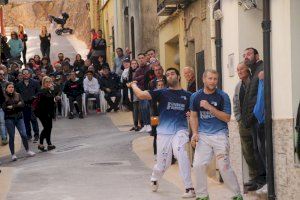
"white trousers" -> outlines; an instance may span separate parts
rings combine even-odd
[[[230,164],[229,155],[229,143],[228,138],[226,134],[211,135],[207,135],[200,133],[199,137],[199,141],[197,144],[195,151],[194,162],[193,166],[195,171],[197,183],[196,189],[197,197],[204,197],[208,196],[207,185],[207,175],[206,173],[207,167],[210,163],[214,153],[216,157],[216,161],[222,177],[225,183],[234,194],[235,195],[240,194],[240,189],[238,183],[237,178]]]
[[[172,157],[172,151],[178,162],[180,173],[182,178],[186,189],[193,188],[191,177],[191,166],[186,149],[186,145],[189,141],[188,135],[188,131],[183,130],[178,132],[174,135],[157,135],[157,162],[153,169],[152,175],[151,177],[151,181],[158,181],[169,167],[171,165]]]

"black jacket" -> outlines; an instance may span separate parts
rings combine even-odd
[[[84,90],[82,81],[78,80],[75,81],[69,80],[65,83],[64,89],[63,90],[65,94],[69,97],[70,96],[75,98],[78,97],[78,96],[83,94]]]
[[[0,87],[0,110],[2,108],[5,101],[5,99],[2,87]]]
[[[250,128],[256,121],[256,119],[253,113],[253,110],[257,100],[257,96],[259,80],[258,75],[260,72],[264,70],[263,63],[263,61],[259,61],[252,66],[250,66],[251,72],[250,82],[247,88],[246,88],[243,106],[241,116],[242,114],[242,121],[245,126],[245,127]]]
[[[104,89],[108,88],[112,91],[110,92],[113,93],[119,91],[121,89],[120,78],[116,73],[112,72],[110,72],[108,76],[109,77],[101,76],[100,79],[100,89],[102,90],[106,93],[108,92]]]
[[[32,102],[38,93],[40,89],[40,85],[39,82],[33,79],[29,79],[29,83],[27,87],[24,82],[25,81],[22,81],[16,84],[16,92],[18,92],[21,96],[26,106],[27,105],[31,105]]]
[[[3,104],[3,108],[5,115],[5,119],[18,119],[23,118],[22,109],[23,111],[24,104],[23,99],[22,101],[21,95],[15,92],[16,93],[10,94],[4,93],[5,101]],[[12,106],[12,108],[8,108],[11,106]]]
[[[41,89],[40,93],[38,95],[39,100],[38,104],[37,109],[35,112],[38,117],[41,118],[54,118],[55,114],[54,113],[55,109],[55,105],[54,98],[55,97],[53,91],[52,91],[48,89]]]

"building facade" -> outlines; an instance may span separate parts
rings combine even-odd
[[[165,68],[174,67],[181,71],[181,73],[185,66],[190,66],[195,69],[197,77],[196,77],[199,89],[202,85],[202,74],[206,68],[215,68],[214,55],[215,55],[214,40],[214,21],[212,20],[211,11],[208,6],[211,1],[205,0],[169,1],[161,0],[157,0],[159,20],[158,28],[159,36],[160,61]],[[186,82],[182,81],[183,87],[186,87]]]
[[[300,171],[299,164],[294,153],[295,151],[295,121],[300,98],[300,93],[298,81],[300,76],[299,59],[297,55],[299,51],[300,31],[299,25],[300,16],[299,12],[300,6],[300,2],[296,0],[288,0],[284,1],[270,1],[271,23],[271,61],[272,97],[273,143],[273,151],[275,186],[275,192],[278,199],[291,199],[295,200],[300,198]],[[247,9],[245,5],[239,4],[238,0],[232,1],[221,1],[221,9],[223,16],[221,20],[222,30],[222,61],[223,89],[233,98],[234,88],[238,81],[238,77],[235,72],[237,64],[243,60],[242,55],[246,47],[254,47],[259,51],[261,60],[264,60],[263,49],[263,33],[261,25],[263,20],[262,1],[257,1],[257,8]],[[231,153],[231,160],[241,182],[247,168],[242,170],[243,162],[241,152],[239,136],[236,121],[233,118],[230,129]]]

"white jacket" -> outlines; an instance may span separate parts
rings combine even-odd
[[[84,87],[84,91],[92,94],[99,93],[99,89],[100,87],[97,79],[93,77],[91,81],[86,77],[83,82]]]

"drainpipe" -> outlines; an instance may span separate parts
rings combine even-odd
[[[265,108],[265,124],[266,144],[266,148],[267,174],[268,196],[268,200],[276,200],[274,181],[274,175],[273,152],[273,144],[272,121],[272,116],[271,81],[271,73],[270,50],[270,34],[271,30],[270,9],[270,0],[263,0],[263,20],[262,24],[263,34],[263,42],[264,64],[264,86]]]
[[[215,38],[216,56],[216,70],[218,71],[219,75],[218,88],[221,89],[222,89],[223,84],[222,77],[222,54],[221,56],[222,50],[222,45],[221,28],[221,21],[220,19],[215,21]],[[214,11],[220,9],[220,1],[218,1],[218,2],[215,6]]]

